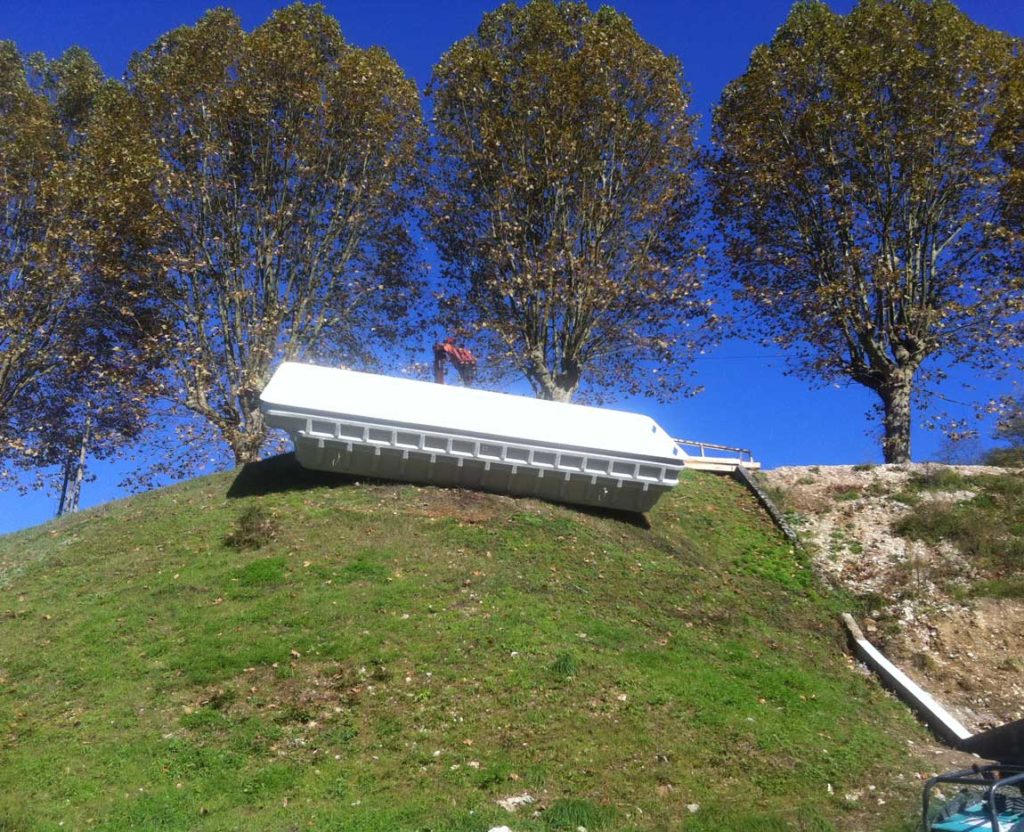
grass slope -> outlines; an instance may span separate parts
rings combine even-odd
[[[844,801],[843,793],[915,768],[906,741],[925,738],[910,716],[844,661],[834,599],[819,597],[807,570],[739,485],[710,475],[691,475],[652,512],[650,527],[530,500],[411,486],[326,481],[301,472],[285,457],[104,506],[0,541],[0,830],[479,830],[503,824],[525,830],[756,830],[905,829],[917,791],[909,785],[883,804]],[[269,539],[256,550],[227,546],[252,507],[262,510],[248,531]],[[538,802],[512,816],[494,801],[524,791]]]

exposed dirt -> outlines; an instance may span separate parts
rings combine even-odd
[[[405,511],[435,518],[455,518],[465,524],[478,524],[490,522],[501,515],[507,514],[511,506],[515,506],[514,498],[510,497],[465,489],[426,488],[414,486],[416,494],[414,498],[403,503]]]
[[[896,663],[959,718],[969,730],[976,731],[1024,717],[1024,667],[1020,639],[1024,631],[1024,603],[1015,599],[966,599],[956,591],[984,577],[950,545],[933,546],[895,536],[891,524],[911,509],[897,498],[913,474],[951,468],[964,475],[1005,474],[1007,469],[979,466],[906,465],[786,467],[764,472],[764,480],[783,495],[784,510],[791,511],[794,524],[811,551],[816,569],[825,580],[871,601],[872,612],[862,623],[866,635]],[[921,492],[920,499],[963,501],[975,496],[969,491]]]
[[[359,665],[303,660],[299,653],[293,652],[290,662],[248,668],[232,680],[205,689],[200,697],[180,703],[172,703],[170,710],[174,716],[184,715],[177,733],[206,732],[226,727],[230,720],[250,720],[255,727],[249,743],[279,757],[299,757],[313,759],[320,755],[335,752],[351,731],[352,724],[359,719],[359,706],[363,696],[373,695],[386,687],[392,676],[392,670],[380,664]]]

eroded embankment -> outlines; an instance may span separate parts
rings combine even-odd
[[[779,498],[812,554],[815,569],[824,579],[868,600],[870,613],[861,623],[869,638],[974,731],[1024,717],[1024,662],[1020,642],[1024,621],[1019,551],[1021,493],[1024,489],[1024,473],[997,467],[926,465],[784,467],[763,473],[763,479]]]

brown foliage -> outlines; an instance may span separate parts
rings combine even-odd
[[[1006,236],[999,231],[999,195],[1006,171],[991,141],[1000,108],[999,94],[1013,60],[1011,39],[974,23],[948,2],[862,0],[848,16],[833,14],[824,3],[799,2],[769,45],[755,49],[746,73],[728,86],[714,115],[714,151],[710,164],[718,218],[731,263],[766,338],[793,350],[796,369],[815,380],[849,379],[878,393],[885,414],[885,460],[902,462],[910,456],[911,391],[930,374],[921,365],[935,355],[996,371],[1022,335],[1015,326],[1024,293],[1021,277],[1006,265]]]
[[[169,32],[131,62],[128,84],[156,141],[163,170],[153,188],[171,223],[157,250],[167,271],[159,295],[173,325],[166,342],[176,401],[212,425],[231,448],[238,463],[257,459],[266,437],[257,399],[276,361],[282,358],[372,364],[375,348],[401,338],[418,291],[413,245],[404,222],[415,185],[423,132],[416,87],[383,50],[351,47],[323,7],[298,4],[279,11],[251,33],[244,32],[236,15],[226,10],[209,11],[196,25]]]
[[[641,39],[626,17],[607,7],[593,14],[584,4],[534,0],[521,8],[510,2],[486,16],[475,34],[455,44],[436,65],[430,86],[437,137],[433,186],[428,198],[429,233],[444,259],[448,290],[443,302],[454,321],[483,342],[480,355],[495,356],[522,372],[541,398],[569,400],[583,383],[594,398],[613,388],[668,397],[682,388],[692,354],[709,341],[713,315],[699,295],[701,287],[695,264],[700,250],[692,235],[696,203],[694,188],[694,117],[688,114],[680,64]]]
[[[0,272],[5,276],[0,301],[0,456],[22,467],[59,466],[63,483],[61,510],[74,510],[85,471],[85,455],[109,456],[140,430],[151,388],[148,377],[159,327],[144,290],[153,264],[146,251],[156,217],[147,187],[154,168],[147,161],[147,137],[136,128],[131,103],[121,87],[106,80],[87,52],[75,47],[53,62],[36,55],[25,60],[10,43],[0,45],[0,200],[5,215],[4,233],[0,237]]]

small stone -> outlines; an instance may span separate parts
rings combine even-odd
[[[507,797],[496,801],[497,805],[509,812],[514,812],[523,806],[529,805],[535,803],[535,797],[526,792],[520,794]]]
[[[700,809],[700,804],[696,803],[691,803],[686,805],[687,811],[692,814],[698,812]]]

